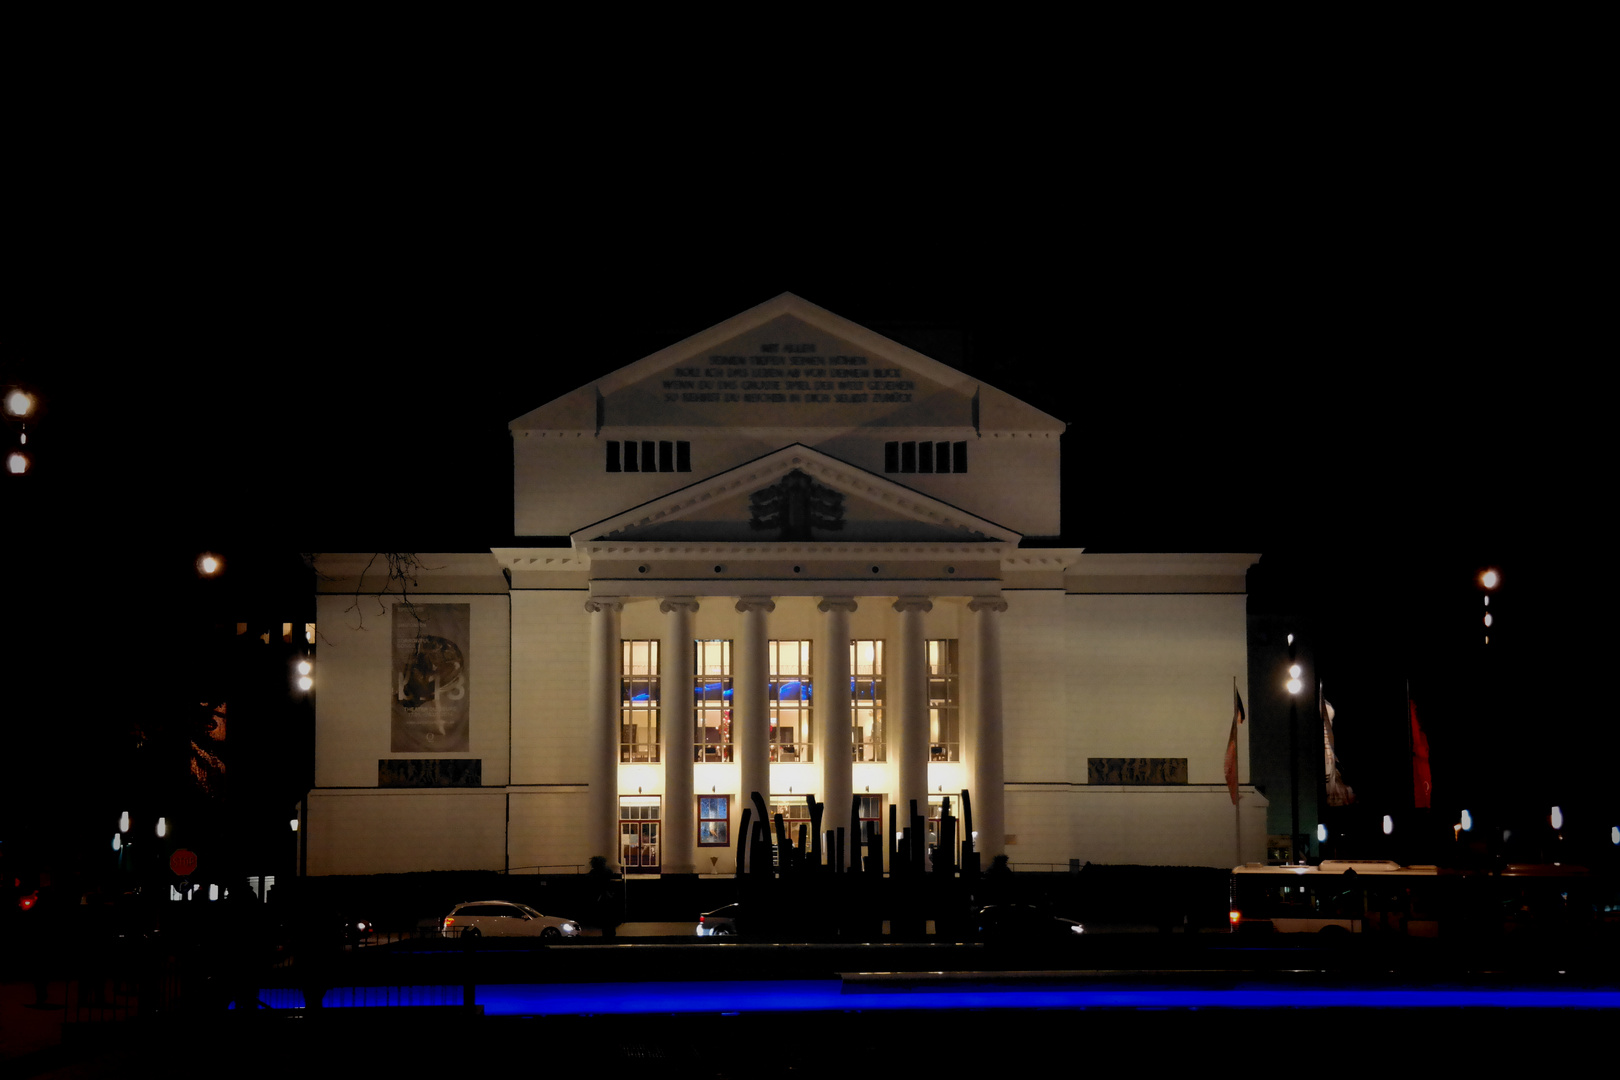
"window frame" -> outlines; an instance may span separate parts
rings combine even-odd
[[[960,762],[962,749],[961,654],[959,638],[926,639],[925,647],[929,672],[927,677],[929,705],[929,762]],[[936,683],[946,692],[943,697],[935,698]],[[938,738],[945,730],[947,721],[952,738]]]
[[[886,762],[886,674],[884,670],[885,639],[865,639],[851,638],[850,643],[851,701],[851,751],[853,762]],[[861,686],[863,677],[859,646],[869,644],[873,646],[872,670],[865,675],[873,689],[867,705],[862,705]],[[860,722],[863,716],[869,716],[873,722],[866,726],[866,737],[857,737],[857,733],[863,726]],[[864,756],[869,751],[871,756]]]
[[[810,639],[769,639],[768,644],[768,660],[769,760],[773,763],[812,763],[814,759],[814,709],[813,644]],[[780,719],[790,716],[796,720],[794,737],[791,742],[780,740]],[[782,646],[797,646],[798,655],[793,659],[793,671],[783,671]],[[801,688],[796,699],[782,699],[779,685],[795,681]],[[783,709],[784,701],[794,702],[788,707]]]
[[[697,842],[699,847],[714,847],[727,848],[731,845],[730,822],[731,794],[723,795],[712,794],[707,796],[699,796],[698,815],[698,833]],[[720,838],[704,840],[704,825],[718,823]],[[709,803],[720,803],[718,814],[705,812],[716,808],[705,806]]]
[[[619,762],[624,763],[661,763],[661,700],[660,639],[621,639],[621,672]],[[636,645],[648,646],[648,671],[633,670]],[[635,691],[638,684],[647,686],[647,705],[638,708],[635,703]],[[626,737],[638,727],[645,727],[651,738],[639,740]],[[645,718],[645,724],[635,724],[628,722],[637,717]]]
[[[732,639],[694,639],[694,659],[693,688],[694,700],[693,763],[730,763],[734,761],[733,697],[734,679],[733,669],[734,645]],[[715,647],[719,649],[721,674],[712,675],[705,671],[706,654]],[[704,721],[715,711],[719,712],[719,739],[712,743],[705,737],[709,729]],[[718,681],[717,696],[710,697],[708,687]]]

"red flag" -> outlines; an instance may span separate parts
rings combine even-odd
[[[1355,794],[1345,781],[1339,767],[1340,763],[1337,757],[1333,729],[1335,711],[1323,694],[1319,682],[1319,711],[1323,722],[1324,740],[1324,779],[1328,806],[1347,806],[1355,803]]]
[[[1235,807],[1239,803],[1238,782],[1238,725],[1246,719],[1245,710],[1234,681],[1234,713],[1225,756],[1225,777],[1232,803]]]
[[[1430,769],[1428,740],[1420,724],[1416,713],[1415,704],[1409,701],[1412,755],[1414,808],[1431,808],[1432,778]]]

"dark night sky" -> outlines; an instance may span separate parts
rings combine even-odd
[[[1173,157],[1076,174],[1043,153],[1013,169],[921,179],[902,169],[829,202],[801,183],[730,205],[712,183],[639,187],[622,173],[534,184],[378,185],[378,170],[273,198],[227,183],[193,200],[83,207],[26,268],[0,308],[3,376],[37,386],[49,410],[34,427],[38,472],[2,487],[10,585],[5,650],[26,684],[5,711],[22,756],[52,761],[48,790],[58,793],[116,713],[157,701],[164,651],[188,618],[189,564],[202,547],[250,553],[249,563],[307,550],[483,549],[510,539],[509,420],[563,392],[788,290],[1034,403],[1070,425],[1065,440],[1065,543],[1101,550],[1233,550],[1265,553],[1262,604],[1300,611],[1315,629],[1342,726],[1391,724],[1388,687],[1409,678],[1431,721],[1437,783],[1468,799],[1605,790],[1616,744],[1602,698],[1598,526],[1608,494],[1592,383],[1573,374],[1591,355],[1584,332],[1597,281],[1564,257],[1579,212],[1567,202],[1501,215],[1502,187],[1433,151],[1394,179],[1365,164],[1334,177],[1228,169],[1215,181]],[[1504,568],[1500,660],[1478,667],[1475,571],[1490,563]]]

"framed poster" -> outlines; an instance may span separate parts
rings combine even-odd
[[[395,604],[392,610],[393,693],[390,752],[466,752],[469,748],[469,676],[470,604]]]

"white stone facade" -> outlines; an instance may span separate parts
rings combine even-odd
[[[1244,586],[1253,555],[1098,555],[1028,543],[1060,534],[1059,422],[1028,405],[787,294],[514,420],[515,535],[548,538],[479,555],[422,555],[409,603],[446,606],[466,620],[465,641],[439,646],[415,685],[399,673],[395,593],[368,599],[380,576],[358,579],[370,556],[327,557],[318,611],[317,766],[304,837],[309,874],[451,869],[571,870],[600,853],[634,871],[649,853],[661,873],[730,873],[747,793],[765,785],[773,802],[814,794],[828,804],[824,830],[849,824],[851,796],[870,797],[887,829],[887,806],[970,790],[979,850],[1033,870],[1089,862],[1225,865],[1264,856],[1264,800],[1245,784],[1234,809],[1222,774],[1235,688],[1247,699]],[[399,718],[427,716],[427,686],[455,700],[445,749],[399,749]],[[724,677],[697,676],[693,642],[727,643]],[[883,761],[856,747],[874,702],[882,703]],[[659,643],[656,668],[626,670],[627,642]],[[656,828],[622,820],[621,801],[655,805]],[[882,650],[881,692],[856,666]],[[1239,729],[1239,779],[1247,780],[1247,729]],[[834,691],[866,677],[866,696]],[[807,657],[809,678],[786,668]],[[1147,764],[1117,776],[1120,760]],[[711,815],[726,796],[724,828]]]

